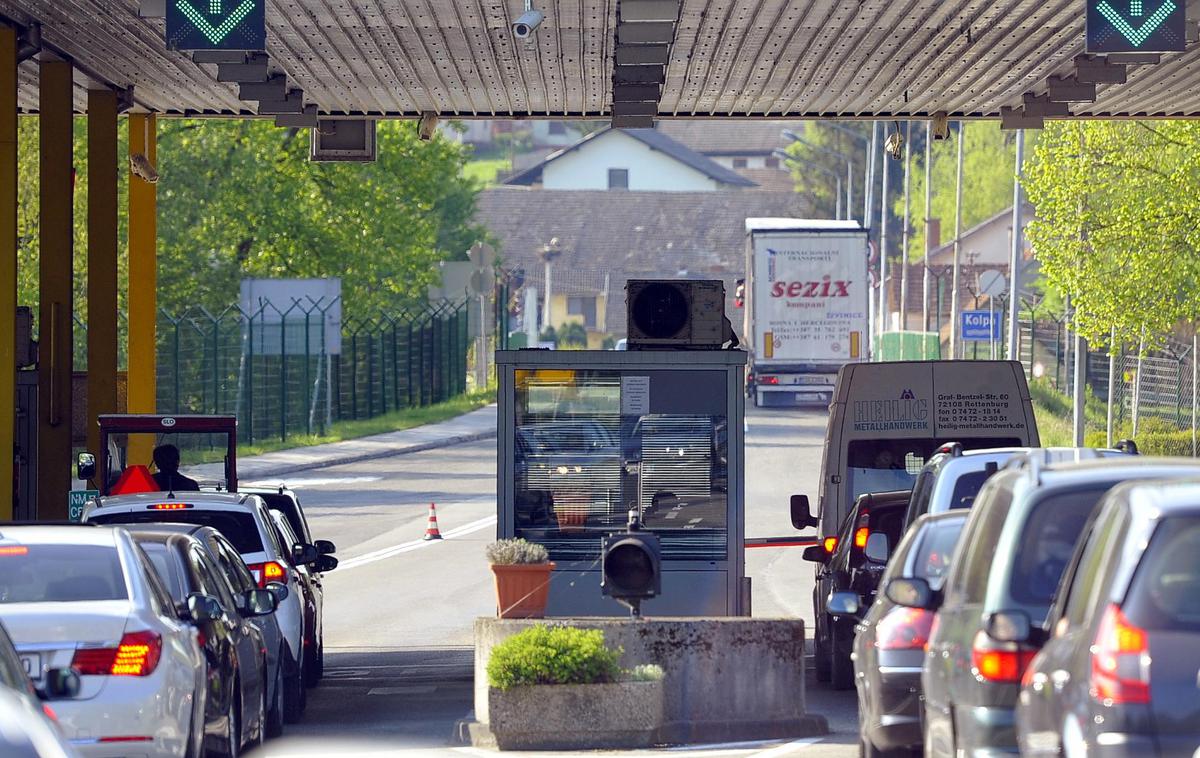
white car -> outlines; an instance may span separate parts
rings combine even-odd
[[[78,695],[54,701],[53,708],[65,737],[82,755],[94,758],[129,756],[176,758],[199,755],[204,723],[205,667],[195,628],[178,617],[172,600],[143,552],[125,530],[78,526],[0,526],[0,615],[35,686],[52,669],[74,668],[80,678]]]
[[[286,585],[289,591],[281,598],[275,614],[286,644],[283,666],[284,720],[288,723],[299,722],[307,702],[303,650],[304,628],[304,592],[299,575],[293,567],[297,563],[291,546],[282,546],[264,500],[255,494],[202,491],[198,492],[174,493],[173,498],[162,492],[102,497],[85,507],[83,522],[130,526],[152,523],[182,523],[212,527],[222,534],[236,549],[261,589],[274,582]],[[318,558],[315,546],[302,546],[311,552],[311,558]]]

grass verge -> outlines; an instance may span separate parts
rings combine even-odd
[[[510,170],[510,162],[506,159],[478,159],[467,162],[463,167],[463,173],[466,178],[474,181],[480,186],[485,188],[495,185],[498,173]]]

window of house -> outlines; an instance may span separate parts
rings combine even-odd
[[[774,157],[767,157],[764,162],[766,168],[773,169],[778,169],[780,165],[778,158]]]
[[[747,160],[744,158],[733,158],[733,169],[743,169],[747,167]]]
[[[596,324],[596,297],[568,297],[568,315],[578,315],[583,316],[583,321],[586,328],[595,328]]]
[[[629,173],[628,169],[608,169],[608,189],[628,189],[629,185]]]

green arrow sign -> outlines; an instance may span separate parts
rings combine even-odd
[[[1162,0],[1156,4],[1156,0],[1128,0],[1128,6],[1118,0],[1087,0],[1087,52],[1165,52],[1183,50],[1185,41],[1183,8],[1174,0]],[[1147,15],[1149,8],[1155,9]]]
[[[166,39],[168,47],[181,50],[218,49],[260,51],[265,49],[265,0],[168,0]]]

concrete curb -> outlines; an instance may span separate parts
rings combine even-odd
[[[416,444],[401,448],[331,456],[315,462],[280,464],[273,467],[264,467],[264,471],[250,470],[239,470],[239,479],[251,481],[335,466],[353,464],[447,447],[458,444],[463,444],[496,437],[496,429],[483,432],[459,435],[438,440]]]

